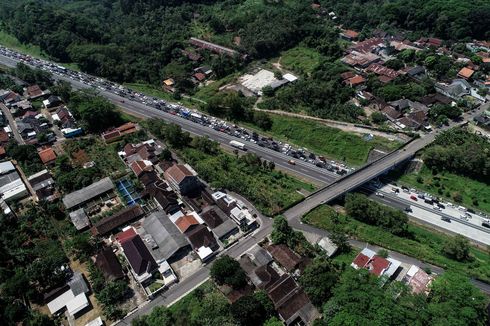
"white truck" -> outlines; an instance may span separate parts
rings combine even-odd
[[[233,140],[229,142],[229,145],[233,147],[237,148],[241,150],[245,150],[245,144],[242,143],[234,140]]]

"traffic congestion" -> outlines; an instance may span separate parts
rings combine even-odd
[[[304,148],[295,147],[287,143],[264,136],[229,122],[210,116],[201,113],[196,110],[192,110],[180,104],[170,103],[166,101],[155,97],[151,97],[111,81],[81,72],[71,70],[57,64],[41,59],[22,54],[7,48],[0,46],[0,55],[2,55],[29,65],[49,72],[53,74],[62,76],[84,84],[97,90],[109,92],[131,101],[137,102],[188,120],[227,134],[237,138],[244,142],[250,142],[277,152],[280,152],[290,157],[287,161],[290,165],[295,165],[297,160],[311,164],[335,174],[342,176],[354,171],[354,168],[349,167],[342,163],[327,159],[323,156],[313,153]],[[247,145],[244,145],[244,151]]]

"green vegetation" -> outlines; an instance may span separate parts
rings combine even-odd
[[[333,289],[333,297],[323,305],[324,322],[328,325],[362,325],[367,319],[373,325],[485,325],[486,315],[485,308],[489,300],[463,276],[450,273],[446,273],[435,280],[432,285],[432,291],[428,297],[410,294],[407,288],[401,284],[396,282],[384,287],[380,287],[379,280],[365,270],[357,271],[350,269],[341,275],[339,284]]]
[[[66,271],[61,269],[68,261],[59,238],[59,232],[70,230],[70,224],[60,229],[55,226],[55,218],[60,220],[64,218],[64,214],[60,211],[56,204],[44,204],[40,206],[30,205],[24,208],[22,212],[16,216],[0,216],[0,227],[2,231],[0,235],[1,258],[0,283],[0,314],[3,324],[10,325],[21,323],[29,325],[36,325],[35,320],[39,319],[45,321],[40,325],[54,325],[47,316],[42,317],[28,308],[31,303],[42,304],[43,300],[42,294],[65,283]]]
[[[231,305],[231,314],[239,326],[249,326],[262,325],[268,317],[271,317],[275,313],[273,304],[272,302],[264,291],[260,291],[253,294],[244,296],[240,298]]]
[[[37,84],[43,89],[47,88],[53,84],[52,76],[49,72],[36,68],[34,69],[22,63],[18,63],[15,68],[11,70],[13,75],[26,82],[30,84]]]
[[[316,257],[311,264],[306,267],[299,279],[300,284],[308,295],[313,304],[320,306],[331,297],[331,291],[338,281],[338,278],[340,274],[341,268],[328,259],[321,257]]]
[[[458,174],[471,177],[486,183],[490,183],[490,172],[488,164],[490,160],[490,143],[483,137],[471,133],[466,130],[457,128],[453,128],[438,135],[433,145],[424,151],[423,158],[426,165],[431,169],[435,171],[449,171]]]
[[[490,182],[490,172],[488,164],[490,160],[490,143],[480,136],[471,133],[465,129],[453,128],[438,135],[434,143],[422,152],[422,157],[424,161],[424,166],[419,172],[406,174],[400,176],[398,172],[394,172],[391,177],[398,178],[403,183],[409,184],[415,187],[476,209],[485,211],[490,213],[490,190],[488,186]]]
[[[233,318],[230,312],[230,305],[227,300],[216,287],[213,283],[208,281],[177,302],[169,308],[162,307],[158,307],[152,310],[150,314],[135,319],[132,323],[133,326],[152,326],[173,325],[177,326],[200,325],[231,325],[233,322]]]
[[[280,59],[280,64],[286,69],[305,75],[311,74],[320,63],[323,59],[321,54],[313,49],[300,46],[298,46],[282,53]]]
[[[360,136],[327,126],[317,122],[296,118],[271,114],[272,125],[271,130],[266,132],[275,138],[301,147],[305,147],[319,155],[324,155],[331,159],[343,161],[350,165],[357,166],[364,164],[367,160],[370,151],[375,148],[386,151],[390,151],[395,149],[400,146],[399,142],[389,140],[376,136],[370,141],[365,140]]]
[[[296,231],[291,228],[286,220],[283,216],[279,215],[274,218],[273,226],[273,230],[271,234],[271,239],[274,244],[282,244],[286,245],[293,250],[299,254],[303,256],[308,256],[312,257],[315,256],[315,249],[306,239],[304,235],[300,231]]]
[[[71,94],[69,103],[71,111],[75,117],[82,122],[84,130],[95,133],[99,133],[111,127],[115,127],[120,125],[124,122],[116,106],[104,98],[95,94],[90,90],[88,91],[82,91]]]
[[[490,188],[487,183],[467,177],[445,171],[434,173],[425,166],[419,172],[415,173],[405,174],[398,178],[401,184],[405,184],[460,204],[466,207],[472,207],[490,214]]]
[[[470,246],[469,252],[470,258],[463,262],[455,261],[444,254],[444,248],[449,241],[452,241],[452,237],[439,233],[411,224],[408,225],[408,232],[409,236],[405,237],[397,236],[378,227],[365,224],[349,216],[335,212],[330,206],[320,206],[303,217],[303,221],[314,226],[328,230],[341,231],[353,238],[373,244],[414,257],[418,259],[444,268],[447,270],[460,273],[460,274],[477,278],[487,282],[490,282],[490,255],[483,251]]]
[[[6,151],[10,157],[18,162],[26,176],[29,176],[38,172],[45,168],[34,145],[19,145],[15,142],[11,142],[7,145]]]
[[[334,119],[346,121],[356,121],[363,113],[362,109],[346,102],[355,94],[354,89],[346,86],[339,75],[349,69],[342,64],[325,61],[316,67],[309,78],[304,78],[296,81],[277,90],[273,96],[265,97],[257,106],[262,109],[273,110],[280,110],[307,114],[323,118]]]
[[[21,43],[16,37],[8,33],[4,30],[0,29],[0,44],[4,46],[32,56],[35,57],[45,58],[46,56],[42,51],[39,46],[26,44]]]
[[[228,154],[221,152],[217,155],[210,155],[192,148],[186,148],[180,152],[181,156],[199,173],[200,177],[209,183],[213,188],[224,188],[239,193],[247,198],[263,213],[270,216],[277,213],[302,199],[304,196],[297,191],[304,189],[311,192],[314,188],[311,185],[292,178],[279,171],[272,170],[268,167],[264,168],[264,165],[258,157],[252,154],[247,154],[238,158]]]
[[[347,214],[362,222],[372,225],[378,226],[390,232],[395,235],[404,236],[408,236],[408,216],[404,213],[396,209],[380,205],[363,195],[354,193],[353,194],[349,193],[346,197],[345,202],[345,208]]]
[[[211,278],[219,285],[228,285],[236,289],[243,288],[246,284],[246,276],[245,272],[237,261],[229,256],[225,255],[215,260],[211,267],[210,272]]]
[[[108,144],[104,143],[100,137],[89,137],[81,139],[65,141],[64,148],[69,157],[76,160],[76,155],[81,150],[86,153],[89,161],[93,161],[98,169],[101,170],[102,174],[108,176],[123,172],[126,168],[124,164],[117,154],[118,151],[122,146],[121,142],[119,142]]]
[[[106,281],[101,271],[89,260],[88,266],[89,274],[89,278],[94,292],[98,302],[102,305],[103,310],[106,317],[112,320],[117,320],[125,315],[124,311],[118,308],[118,304],[124,301],[126,295],[128,294],[129,288],[126,282],[122,280],[114,281]]]
[[[272,126],[272,122],[270,118],[266,113],[258,111],[253,111],[251,108],[255,98],[247,98],[234,92],[223,93],[217,94],[210,98],[206,104],[201,107],[210,114],[217,117],[221,117],[233,121],[237,121],[250,122],[265,130],[269,130]]]
[[[219,88],[229,83],[239,76],[236,72],[235,74],[231,74],[228,76],[224,78],[214,81],[211,83],[207,85],[200,87],[193,96],[193,97],[202,101],[207,102],[214,96],[219,93]]]

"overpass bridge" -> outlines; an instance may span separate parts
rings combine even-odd
[[[348,175],[319,190],[307,197],[301,202],[286,210],[283,214],[287,220],[298,219],[319,205],[327,203],[344,194],[355,189],[369,181],[377,177],[391,169],[397,165],[413,157],[415,153],[422,149],[434,141],[436,134],[430,133],[421,138],[416,139],[406,145],[400,149],[393,152],[375,161],[368,164]]]

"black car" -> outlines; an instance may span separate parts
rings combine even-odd
[[[469,208],[466,210],[470,213],[476,214],[476,212],[471,208]]]
[[[482,226],[488,228],[490,228],[490,223],[488,222],[482,222]]]
[[[442,215],[441,220],[446,222],[451,223],[451,219],[445,216],[443,216]]]
[[[404,211],[407,212],[412,212],[412,210],[410,206],[408,206],[404,208]]]

